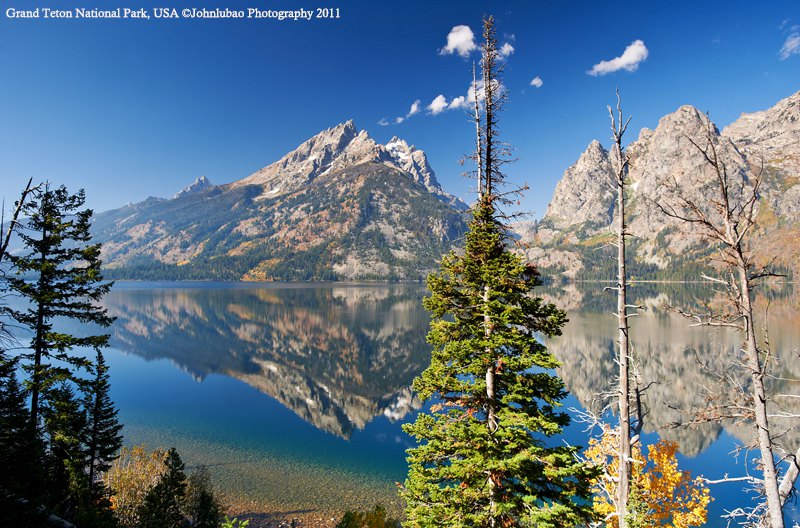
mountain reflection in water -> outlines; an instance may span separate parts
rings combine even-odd
[[[118,318],[113,330],[112,345],[148,359],[167,358],[199,380],[214,372],[236,378],[270,396],[319,429],[346,438],[381,414],[398,421],[420,406],[410,388],[413,378],[427,366],[430,351],[425,339],[429,317],[420,305],[426,289],[416,285],[376,286],[321,285],[152,288],[135,289],[130,285],[115,289],[104,301],[110,313]],[[664,305],[696,307],[698,298],[712,298],[713,292],[705,285],[646,285],[633,286],[631,295],[642,308],[633,320],[631,335],[642,381],[649,386],[645,396],[648,410],[644,432],[657,431],[661,436],[678,442],[684,455],[698,455],[718,437],[723,428],[718,422],[674,429],[667,426],[689,421],[686,411],[701,404],[707,390],[721,390],[714,373],[735,370],[730,358],[741,340],[735,333],[704,328],[691,328],[689,321],[665,311]],[[616,297],[597,285],[567,286],[562,289],[543,289],[545,298],[568,310],[570,321],[561,336],[547,343],[563,363],[559,371],[569,390],[586,409],[600,409],[599,395],[609,389],[617,370],[614,361],[616,330],[612,315]],[[791,288],[757,300],[760,314],[769,306],[769,335],[781,379],[772,382],[774,391],[797,395],[800,376],[798,305]],[[749,428],[730,424],[726,429],[746,444],[749,440]],[[785,419],[781,426],[792,444],[800,440],[797,427]],[[792,412],[796,398],[782,402]],[[740,380],[746,386],[746,372]]]
[[[686,310],[702,310],[702,302],[713,302],[715,294],[709,285],[663,284],[639,284],[631,289],[632,304],[640,305],[637,316],[631,319],[631,344],[641,383],[648,387],[644,394],[647,413],[644,424],[644,432],[657,432],[661,437],[678,442],[682,454],[693,456],[699,454],[713,443],[725,429],[745,445],[753,441],[752,427],[743,422],[707,422],[687,427],[695,412],[703,408],[706,397],[715,393],[724,399],[731,396],[730,386],[721,384],[720,376],[726,376],[746,389],[750,382],[749,372],[736,358],[743,338],[732,330],[692,326],[692,321],[670,312],[668,305]],[[616,296],[596,285],[569,285],[564,288],[547,290],[545,296],[548,300],[566,308],[570,321],[561,336],[548,342],[562,363],[559,371],[567,386],[585,408],[599,412],[605,403],[599,395],[610,390],[618,369],[615,360],[617,332],[615,321]],[[789,285],[765,293],[756,299],[756,314],[762,317],[768,312],[770,342],[776,378],[769,381],[771,393],[794,395],[800,393],[800,305]],[[776,429],[776,437],[793,452],[800,446],[800,427],[795,419],[775,415],[771,420]],[[797,415],[800,411],[797,398],[779,398],[775,401],[783,411]]]
[[[114,291],[103,301],[110,314],[117,317],[112,336],[112,346],[148,359],[168,358],[200,381],[210,374],[221,374],[241,380],[275,399],[315,427],[347,439],[355,428],[361,429],[375,417],[382,414],[397,421],[421,405],[409,389],[413,379],[429,362],[429,346],[424,342],[429,318],[420,305],[425,289],[412,286],[291,287],[134,289],[128,286]]]

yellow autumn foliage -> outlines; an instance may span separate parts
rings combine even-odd
[[[115,517],[123,528],[135,527],[138,523],[139,518],[137,513],[149,490],[157,484],[167,468],[164,463],[167,452],[160,448],[150,452],[143,446],[136,446],[131,448],[123,447],[119,455],[103,478],[104,484],[113,491],[110,500]]]
[[[634,528],[664,527],[685,528],[704,525],[707,520],[707,508],[712,499],[709,490],[700,478],[692,479],[690,472],[679,470],[676,456],[678,447],[676,443],[661,439],[657,444],[649,446],[647,456],[643,458],[641,448],[637,445],[632,447],[633,466],[629,501],[628,525]],[[593,482],[594,499],[593,508],[609,527],[616,528],[620,525],[615,515],[616,479],[619,467],[618,448],[618,431],[607,427],[600,439],[591,439],[586,454],[587,460],[603,468],[601,476]]]

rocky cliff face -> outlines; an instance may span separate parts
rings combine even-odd
[[[550,219],[554,227],[562,229],[578,223],[596,224],[604,226],[610,224],[613,219],[614,202],[613,185],[614,172],[608,153],[596,139],[588,147],[575,164],[568,168],[556,188],[546,213],[546,218]]]
[[[733,185],[732,199],[736,200],[750,192],[756,176],[764,172],[759,209],[759,228],[754,237],[760,249],[766,253],[782,244],[790,251],[783,251],[778,263],[788,268],[800,269],[800,244],[784,244],[797,233],[800,213],[800,91],[766,111],[744,115],[721,134],[703,113],[688,105],[662,118],[655,130],[643,129],[638,138],[626,147],[630,158],[627,218],[632,236],[632,253],[639,274],[655,276],[685,265],[696,265],[701,255],[709,251],[708,242],[680,222],[664,213],[681,195],[708,208],[706,212],[713,215],[711,204],[715,191],[715,173],[703,157],[709,131]],[[611,179],[615,163],[595,140],[561,179],[544,218],[527,238],[535,243],[527,256],[538,263],[571,277],[588,276],[602,278],[612,270],[597,261],[605,258],[597,248],[613,240],[612,230],[615,200]]]
[[[755,166],[762,161],[767,165],[780,168],[787,172],[800,173],[800,92],[778,102],[774,107],[763,111],[741,115],[739,119],[725,128],[722,132],[723,136],[730,138]]]
[[[111,276],[130,278],[223,279],[235,280],[382,279],[418,279],[434,268],[440,256],[457,241],[466,228],[462,212],[467,206],[442,190],[423,152],[396,138],[382,146],[348,121],[314,136],[276,162],[244,178],[227,185],[214,185],[202,177],[169,200],[155,198],[98,215],[93,228],[95,239],[103,243],[103,259]]]

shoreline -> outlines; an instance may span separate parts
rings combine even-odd
[[[248,528],[287,528],[291,527],[318,528],[334,528],[343,516],[343,512],[304,510],[293,510],[255,511],[242,505],[236,505],[229,508],[227,514],[230,519],[237,518],[241,521],[249,520]]]
[[[260,501],[237,500],[226,497],[227,506],[226,511],[229,518],[237,518],[241,521],[250,520],[248,528],[334,528],[342,518],[346,510],[338,510],[322,508],[281,508],[279,505]],[[399,504],[384,504],[390,516],[397,518],[402,517],[402,509]],[[368,510],[376,505],[366,503],[357,508],[348,508],[358,510]]]

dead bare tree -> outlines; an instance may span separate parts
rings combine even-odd
[[[623,137],[632,118],[623,119],[620,94],[617,90],[617,102],[615,110],[608,106],[612,135],[612,165],[614,174],[609,183],[617,190],[614,225],[616,233],[616,242],[603,247],[614,247],[617,252],[617,282],[615,286],[604,288],[617,293],[617,342],[616,362],[619,370],[615,385],[597,396],[597,401],[604,402],[599,413],[588,410],[571,409],[577,416],[576,421],[587,424],[587,431],[599,429],[603,435],[610,434],[616,438],[616,452],[619,463],[615,473],[606,472],[602,478],[613,483],[605,498],[614,506],[614,513],[608,517],[616,517],[619,528],[626,528],[630,522],[629,499],[633,477],[633,465],[642,461],[634,460],[633,447],[639,440],[643,425],[644,417],[647,413],[643,400],[646,389],[641,382],[630,341],[629,319],[637,314],[634,310],[640,306],[628,304],[628,286],[626,260],[627,239],[630,235],[626,221],[626,197],[627,179],[630,160],[623,146]],[[611,428],[601,417],[616,404],[619,417],[619,427]]]
[[[0,274],[4,274],[5,270],[2,267],[13,233],[19,225],[18,218],[30,195],[39,189],[39,186],[32,186],[32,177],[27,182],[25,189],[21,192],[20,199],[15,203],[10,221],[6,225],[5,216],[5,202],[0,209]],[[14,342],[13,338],[2,320],[0,320],[0,351],[5,350]],[[4,287],[0,291],[5,292]],[[7,294],[3,293],[3,297]]]
[[[484,191],[483,178],[483,147],[481,129],[480,104],[477,96],[478,92],[478,87],[476,77],[476,70],[475,65],[473,62],[472,73],[473,76],[472,87],[474,95],[474,121],[476,129],[476,150],[475,157],[477,168],[478,195],[482,196]]]
[[[775,275],[765,266],[757,266],[753,252],[749,248],[748,237],[754,229],[763,171],[750,177],[742,170],[731,174],[722,156],[718,136],[713,125],[709,120],[704,138],[698,141],[687,138],[703,157],[705,166],[710,169],[711,181],[698,197],[691,197],[674,182],[664,202],[657,205],[665,214],[681,222],[716,247],[716,254],[712,259],[719,276],[703,275],[705,279],[721,287],[725,300],[724,307],[708,310],[704,313],[680,312],[684,316],[693,320],[695,326],[703,326],[735,329],[743,335],[742,364],[748,373],[749,384],[745,407],[739,401],[734,410],[737,416],[746,418],[755,428],[762,478],[760,483],[766,500],[759,524],[773,528],[784,528],[782,509],[788,491],[782,495],[781,490],[791,489],[797,477],[797,470],[788,472],[779,486],[775,460],[775,450],[768,415],[768,397],[764,382],[772,359],[768,346],[760,346],[756,338],[753,306],[754,290],[760,280]],[[720,420],[725,412],[710,413]]]
[[[5,207],[0,208],[0,263],[4,259],[14,231],[18,225],[18,218],[30,194],[35,191],[38,187],[32,187],[32,178],[30,178],[21,194],[20,198],[15,204],[11,219],[7,227],[5,223],[4,212]]]
[[[625,196],[626,180],[630,159],[622,145],[622,140],[631,118],[623,121],[619,91],[617,91],[617,118],[609,104],[608,109],[614,143],[612,148],[616,163],[614,183],[617,191],[616,214],[617,255],[618,267],[616,290],[617,294],[618,354],[619,377],[618,385],[619,431],[619,467],[616,503],[616,512],[620,528],[626,528],[632,466],[631,427],[630,398],[630,364],[631,360],[629,334],[627,294],[626,239],[628,235],[625,216]]]

